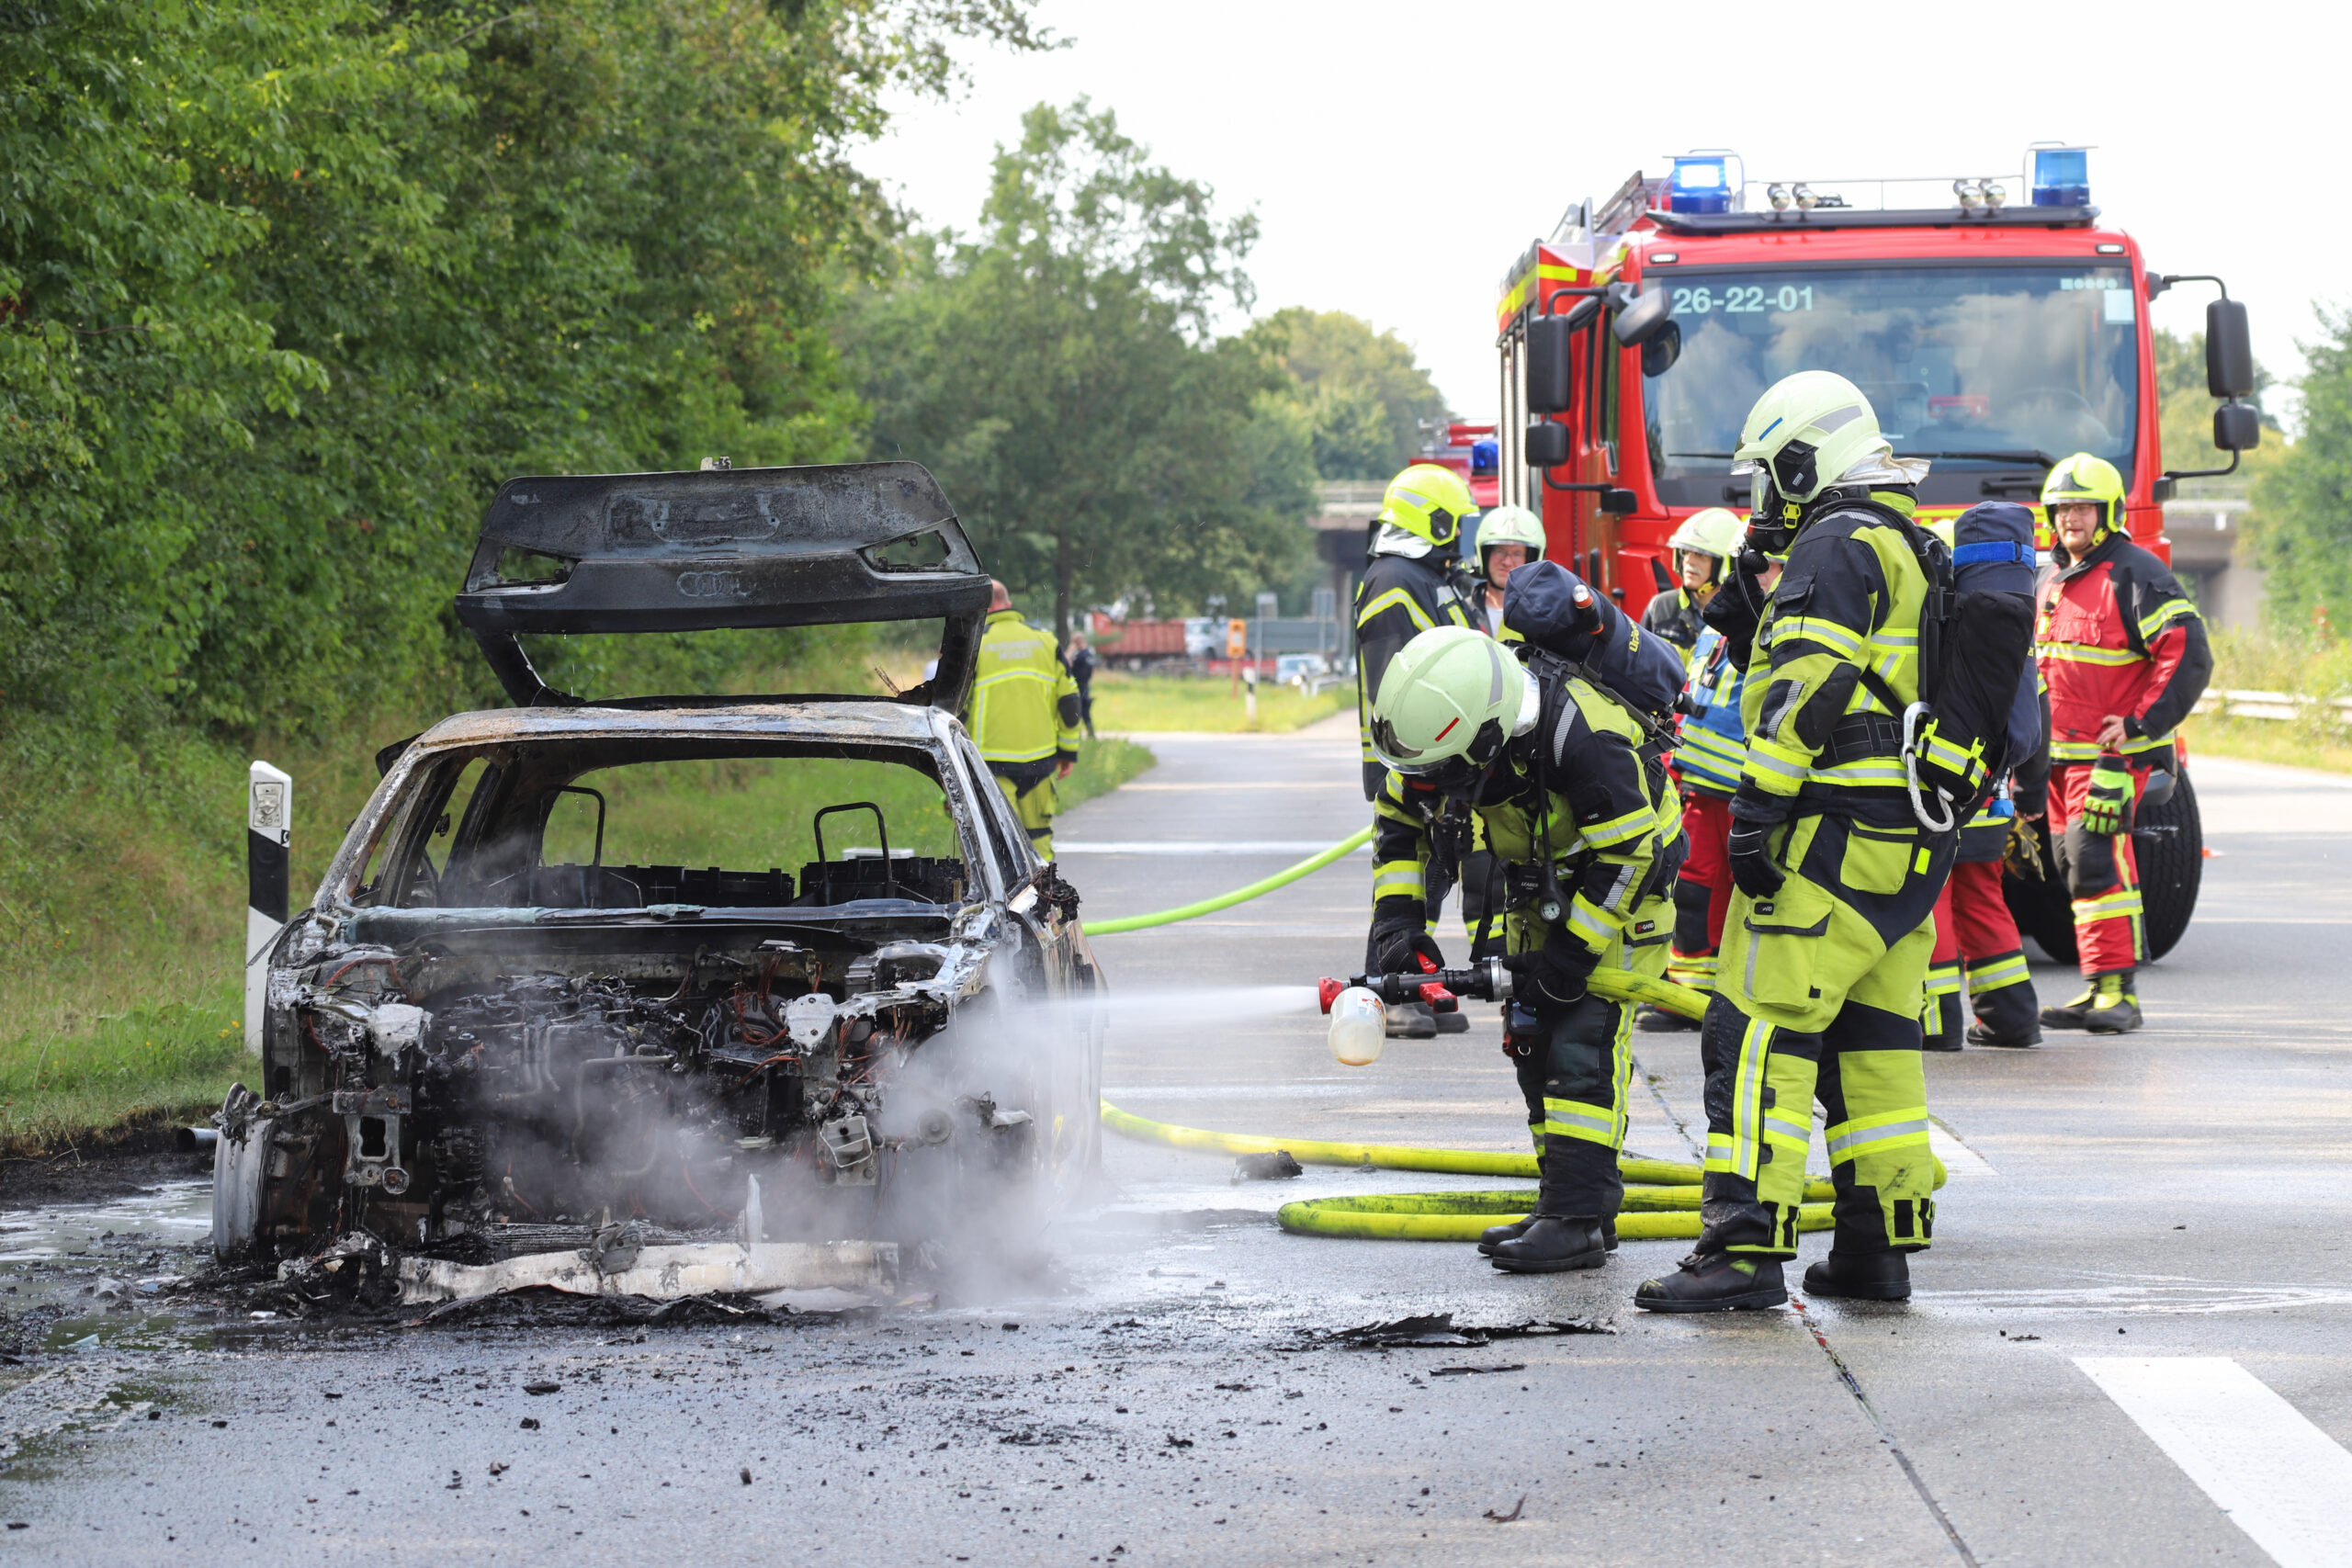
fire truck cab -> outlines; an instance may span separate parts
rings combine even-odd
[[[1550,538],[1548,552],[1634,614],[1675,580],[1667,541],[1683,517],[1710,505],[1747,511],[1748,481],[1729,473],[1743,419],[1758,397],[1783,376],[1804,369],[1836,370],[1869,395],[1896,456],[1931,460],[1920,494],[1922,522],[1949,516],[1988,498],[2035,505],[2050,467],[2078,450],[2108,458],[2126,476],[2132,537],[2169,560],[2161,509],[2178,479],[2229,472],[2259,438],[2245,310],[2213,276],[2157,275],[2129,234],[2103,226],[2089,197],[2084,149],[2037,145],[2017,173],[1942,180],[1750,180],[1736,153],[1679,155],[1666,177],[1632,176],[1605,203],[1580,202],[1510,265],[1497,310],[1501,386],[1497,498],[1537,511]],[[2149,300],[2184,283],[2214,287],[2205,333],[2216,446],[2232,454],[2229,468],[2186,473],[2163,468]],[[2151,957],[2176,942],[2193,906],[2201,840],[2185,777],[2170,840],[2145,844]],[[2055,957],[2073,953],[2063,899],[2027,929]],[[2154,897],[2158,874],[2175,885],[2171,897]]]

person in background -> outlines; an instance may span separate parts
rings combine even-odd
[[[2062,1005],[2041,1010],[2041,1026],[2120,1034],[2141,1027],[2134,973],[2144,946],[2142,901],[2131,829],[2136,808],[2157,774],[2167,790],[2178,766],[2173,730],[2188,715],[2211,676],[2212,656],[2202,619],[2163,562],[2131,539],[2125,519],[2125,480],[2113,464],[2080,452],[2052,468],[2041,498],[2056,537],[2056,571],[2042,583],[2036,652],[2049,702],[2051,773],[2046,813],[2058,863],[2069,885],[2084,991]]]
[[[1477,627],[1499,641],[1520,642],[1520,635],[1504,627],[1502,617],[1506,584],[1513,570],[1544,558],[1546,539],[1541,520],[1528,508],[1506,504],[1480,514],[1474,537],[1481,587],[1474,599]],[[1462,858],[1460,872],[1463,922],[1471,938],[1473,960],[1483,957],[1500,936],[1500,865],[1485,844],[1483,823],[1474,818],[1474,848]]]
[[[1042,860],[1052,860],[1052,820],[1059,807],[1055,782],[1069,775],[1077,760],[1080,716],[1078,686],[1050,635],[1029,626],[1012,606],[1005,585],[992,580],[990,609],[979,647],[970,707],[970,729],[982,756]]]
[[[1702,629],[1701,613],[1724,575],[1728,563],[1738,549],[1745,527],[1744,520],[1725,507],[1709,507],[1686,518],[1668,543],[1674,553],[1679,583],[1672,591],[1654,594],[1641,617],[1643,629],[1674,645],[1689,663]]]
[[[1092,714],[1091,683],[1097,667],[1097,661],[1083,634],[1073,635],[1070,652],[1067,663],[1077,686],[1080,711],[1087,737],[1091,739],[1097,739]]]
[[[1502,640],[1517,640],[1516,634],[1506,634],[1502,622],[1505,586],[1512,570],[1531,561],[1544,558],[1546,539],[1543,525],[1532,510],[1515,505],[1500,505],[1482,513],[1477,524],[1476,545],[1482,587],[1476,601],[1479,626],[1491,636]]]
[[[1682,826],[1689,850],[1672,890],[1676,925],[1666,975],[1676,983],[1713,994],[1724,923],[1735,886],[1729,863],[1730,804],[1737,790],[1745,761],[1746,735],[1742,708],[1747,666],[1739,651],[1715,626],[1706,625],[1690,655],[1685,712],[1678,726],[1678,742],[1667,761],[1680,795]],[[1645,1008],[1636,1026],[1645,1032],[1692,1032],[1700,1025],[1665,1009]],[[1771,563],[1757,580],[1759,592],[1769,595],[1778,582],[1780,566]]]

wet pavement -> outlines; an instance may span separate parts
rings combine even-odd
[[[0,1555],[49,1562],[314,1560],[322,1549],[442,1560],[679,1561],[699,1551],[808,1563],[888,1559],[923,1562],[2240,1563],[2335,1562],[2334,1459],[2352,1438],[2352,1264],[2345,1233],[2352,1026],[2323,1000],[2352,909],[2352,783],[2208,760],[2197,769],[2212,847],[2199,919],[2177,953],[2143,975],[2143,1033],[1928,1059],[1939,1146],[1952,1172],[1913,1303],[1689,1320],[1633,1313],[1632,1287],[1675,1264],[1684,1244],[1630,1242],[1602,1272],[1533,1280],[1497,1276],[1464,1247],[1287,1237],[1270,1219],[1299,1196],[1498,1185],[1491,1179],[1316,1168],[1292,1182],[1232,1182],[1230,1159],[1109,1138],[1105,1202],[1043,1228],[1053,1269],[944,1292],[936,1303],[747,1327],[334,1329],[191,1311],[171,1279],[193,1268],[204,1200],[188,1185],[96,1207],[0,1215],[0,1290],[21,1336],[0,1371],[0,1426],[14,1454],[0,1482]],[[1515,1150],[1525,1135],[1489,1008],[1468,1036],[1392,1043],[1371,1068],[1334,1064],[1305,987],[1362,960],[1366,856],[1259,900],[1186,925],[1101,939],[1098,951],[1121,998],[1105,1073],[1112,1102],[1165,1122],[1310,1137]],[[1254,879],[1362,825],[1351,725],[1285,738],[1152,738],[1161,765],[1059,824],[1065,868],[1099,915],[1164,908]],[[1687,1159],[1699,1100],[1695,1035],[1641,1036],[1629,1148]],[[1341,1348],[1329,1330],[1431,1311],[1476,1325],[1598,1317],[1615,1331],[1382,1351]],[[2180,1377],[2226,1361],[2252,1390],[2172,1399]],[[2035,966],[2045,1000],[2072,992],[2065,974]]]

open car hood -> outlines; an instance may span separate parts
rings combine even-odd
[[[510,479],[492,500],[455,611],[475,635],[506,692],[521,705],[576,705],[582,700],[546,686],[516,640],[517,634],[674,632],[936,618],[945,621],[936,677],[904,696],[951,711],[960,709],[969,686],[989,596],[989,579],[934,479],[921,465],[906,462]]]

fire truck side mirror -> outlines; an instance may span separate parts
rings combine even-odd
[[[1641,369],[1645,378],[1660,377],[1677,362],[1681,349],[1681,334],[1679,323],[1669,321],[1652,337],[1641,345]]]
[[[2226,399],[2245,398],[2255,391],[2255,370],[2245,309],[2243,302],[2223,298],[2207,305],[2206,352],[2209,390],[2212,397]]]
[[[1568,430],[1566,426],[1548,420],[1532,422],[1526,429],[1523,446],[1526,464],[1532,468],[1549,468],[1565,464],[1569,458]]]
[[[1573,379],[1570,348],[1571,323],[1566,316],[1541,316],[1528,321],[1525,340],[1525,395],[1527,410],[1534,413],[1555,413],[1566,410],[1570,402]],[[1531,451],[1530,463],[1537,462]]]
[[[2241,452],[2257,448],[2260,439],[2259,412],[2253,405],[2230,401],[2215,411],[2212,430],[2212,443],[2217,449],[2233,452]]]
[[[1643,345],[1656,337],[1672,320],[1671,296],[1664,288],[1654,288],[1642,295],[1617,314],[1611,328],[1619,344],[1628,346]]]

